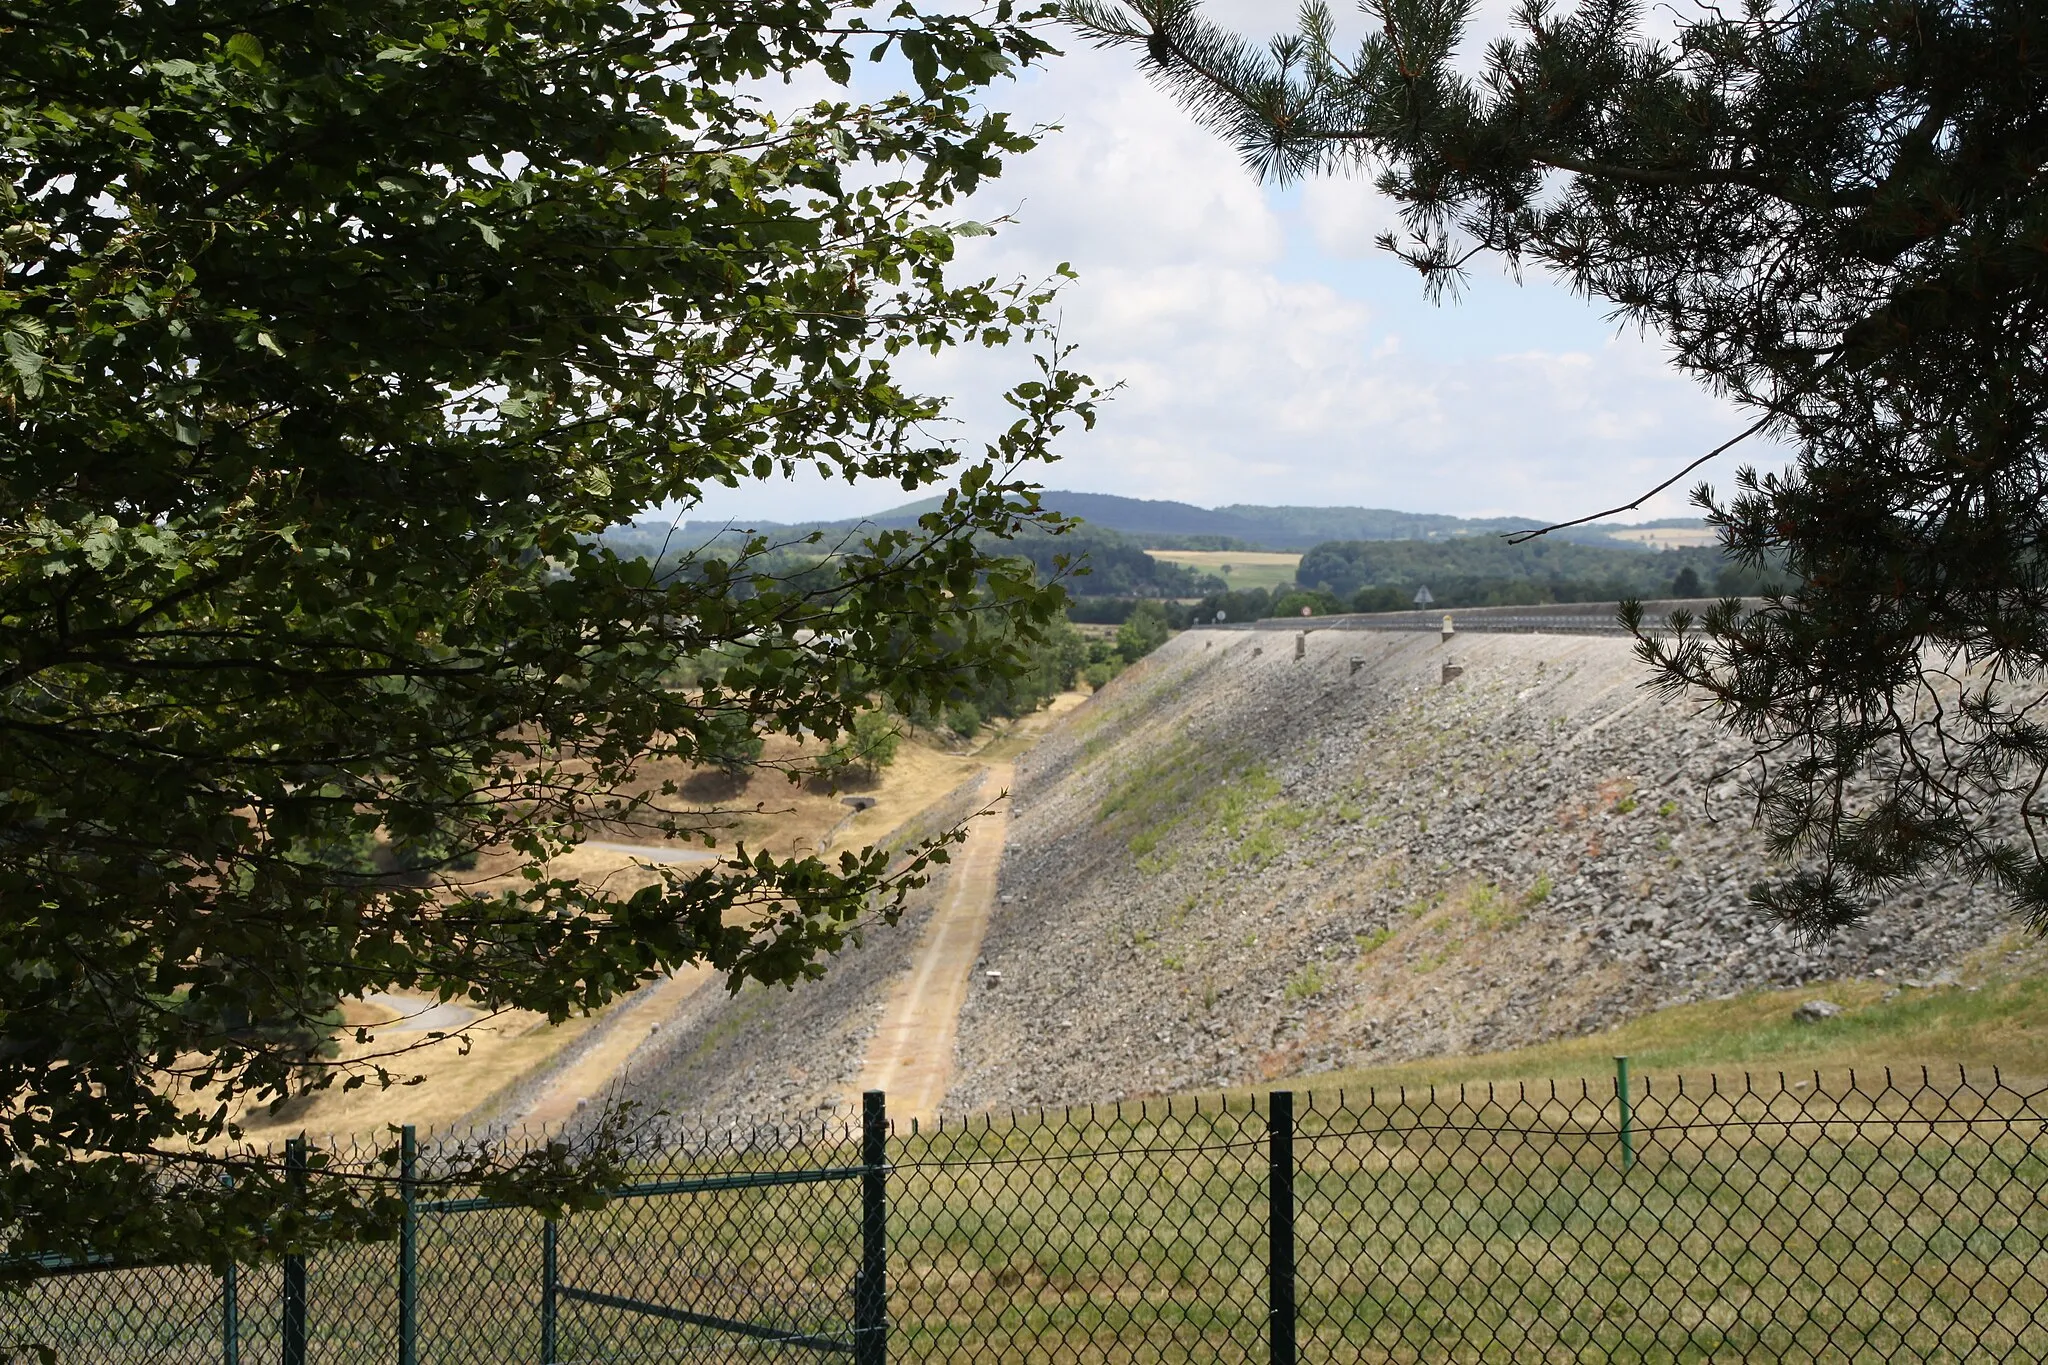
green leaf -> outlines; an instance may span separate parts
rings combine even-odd
[[[249,33],[237,33],[228,39],[223,46],[224,53],[236,64],[252,71],[261,70],[266,60],[264,46],[259,39]]]

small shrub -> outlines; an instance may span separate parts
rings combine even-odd
[[[1329,983],[1320,962],[1311,962],[1295,977],[1286,984],[1283,993],[1286,1000],[1295,1001],[1309,998],[1321,992]]]
[[[1126,664],[1133,663],[1166,642],[1171,633],[1165,609],[1160,603],[1148,600],[1138,603],[1131,615],[1119,628],[1117,634],[1117,650]]]
[[[874,781],[894,760],[900,747],[901,731],[898,719],[880,708],[856,714],[850,731],[817,760],[818,772],[828,785],[836,787],[854,780]]]
[[[1354,935],[1354,940],[1362,956],[1371,954],[1393,937],[1394,931],[1390,926],[1382,926],[1368,932]]]
[[[1470,900],[1470,912],[1473,922],[1484,931],[1497,932],[1520,922],[1523,917],[1521,906],[1505,901],[1495,883],[1485,883],[1475,890]]]
[[[1277,857],[1284,847],[1278,834],[1272,827],[1263,824],[1249,833],[1237,850],[1234,860],[1258,866]]]

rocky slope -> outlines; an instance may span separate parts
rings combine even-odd
[[[894,977],[910,968],[912,953],[934,908],[944,896],[952,868],[939,865],[896,926],[877,926],[828,965],[825,977],[789,988],[750,986],[731,996],[717,980],[698,990],[644,1039],[623,1067],[617,1092],[641,1106],[643,1114],[664,1114],[688,1129],[775,1123],[846,1108]],[[882,842],[898,849],[954,826],[996,797],[977,776]]]
[[[1735,785],[1713,777],[1737,752],[1683,704],[1646,694],[1627,640],[1549,635],[1464,637],[1313,632],[1298,649],[1292,633],[1187,632],[1111,685],[1025,757],[985,967],[966,1008],[952,1109],[1110,1098],[1525,1042],[1600,1028],[1633,1011],[1759,986],[1854,974],[1930,972],[2005,930],[2000,908],[1959,881],[1918,888],[1879,908],[1863,929],[1825,946],[1802,945],[1745,905],[1745,890],[1765,866]],[[1446,657],[1464,666],[1462,678],[1441,683]]]

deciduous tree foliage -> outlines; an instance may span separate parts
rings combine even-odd
[[[679,838],[703,834],[634,781],[649,756],[717,762],[765,730],[835,737],[881,693],[905,708],[943,694],[961,672],[1016,673],[1060,595],[982,541],[1047,522],[1014,470],[1089,408],[1092,391],[1053,354],[1011,396],[1016,420],[975,458],[930,431],[941,406],[898,385],[898,353],[1037,336],[1044,289],[954,280],[951,205],[1032,140],[981,103],[984,87],[1048,50],[1007,0],[981,12],[817,0],[349,0],[279,5],[250,0],[0,0],[0,951],[0,1237],[12,1251],[228,1257],[380,1227],[390,1203],[319,1174],[302,1195],[232,1142],[235,1107],[330,1082],[379,1084],[397,1073],[327,1060],[305,1041],[337,999],[395,987],[568,1017],[688,962],[771,983],[805,977],[860,924],[891,913],[943,844],[893,869],[880,852],[785,860],[747,849],[629,896],[545,875],[546,860],[602,817]],[[692,504],[709,487],[805,470],[957,487],[917,525],[847,546],[824,582],[752,573],[761,540],[665,575],[597,548],[595,534],[653,504]],[[855,61],[900,66],[905,93],[867,102],[844,94]],[[568,1198],[575,1172],[549,1165],[493,1175],[543,1201]],[[344,855],[372,838],[416,851],[396,873]],[[506,891],[458,871],[478,855],[526,868]],[[688,661],[716,649],[717,682],[687,687]]]
[[[2048,928],[2048,852],[2042,845],[2048,736],[2037,709],[2048,652],[2048,450],[2048,9],[2034,0],[1771,0],[1679,7],[1669,41],[1644,35],[1641,6],[1622,0],[1523,5],[1514,31],[1485,49],[1472,76],[1453,59],[1470,29],[1471,0],[1367,0],[1363,42],[1340,52],[1328,9],[1307,5],[1299,29],[1258,48],[1206,22],[1192,0],[1073,1],[1068,13],[1099,41],[1128,45],[1202,119],[1234,139],[1257,172],[1278,177],[1362,169],[1401,204],[1409,235],[1381,239],[1421,270],[1432,293],[1453,289],[1475,252],[1545,269],[1669,342],[1678,365],[1752,410],[1758,426],[1797,450],[1788,474],[1740,473],[1732,498],[1697,491],[1733,555],[1757,568],[1781,562],[1801,585],[1749,616],[1727,607],[1641,648],[1663,687],[1705,697],[1754,747],[1749,772],[1768,832],[1798,870],[1755,893],[1803,928],[1822,933],[1858,919],[1873,898],[1946,864],[1988,879],[2039,928]]]

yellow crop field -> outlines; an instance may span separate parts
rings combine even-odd
[[[1301,555],[1297,553],[1242,551],[1206,551],[1150,549],[1145,552],[1160,561],[1184,565],[1200,571],[1220,575],[1234,590],[1292,588]]]

